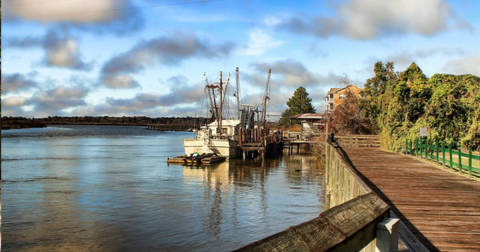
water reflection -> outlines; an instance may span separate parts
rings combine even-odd
[[[318,158],[308,155],[284,155],[282,158],[268,159],[262,161],[242,160],[234,160],[209,166],[183,166],[183,174],[186,181],[201,183],[204,189],[203,205],[208,206],[209,215],[203,220],[204,230],[217,239],[222,234],[228,233],[234,230],[232,237],[238,235],[238,230],[244,230],[246,226],[253,226],[261,222],[263,231],[259,231],[260,235],[252,240],[257,240],[261,238],[315,217],[322,211],[323,193],[323,168]],[[298,214],[305,214],[311,216],[301,220],[293,221],[298,218]],[[282,226],[284,220],[289,221],[290,218],[291,223]],[[312,200],[312,193],[318,198]],[[222,230],[226,225],[229,230]]]
[[[218,251],[231,250],[315,217],[322,211],[323,169],[315,158],[305,155],[284,155],[279,158],[254,161],[234,160],[206,167],[187,167],[167,164],[165,159],[183,152],[182,139],[188,137],[187,133],[151,132],[145,133],[142,128],[121,128],[119,132],[114,132],[117,128],[101,128],[100,131],[113,131],[104,137],[96,132],[95,138],[84,132],[94,132],[98,128],[83,126],[56,131],[52,129],[25,131],[26,137],[22,137],[22,132],[9,133],[11,137],[2,138],[2,250],[7,251]]]

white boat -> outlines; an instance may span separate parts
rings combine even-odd
[[[214,122],[202,127],[197,132],[196,137],[192,139],[184,139],[185,154],[198,153],[200,154],[205,153],[214,153],[228,159],[238,157],[241,155],[241,149],[239,145],[238,132],[241,124],[240,120],[222,120],[222,133],[218,135],[218,122]]]
[[[195,153],[201,154],[206,153],[214,153],[227,159],[240,157],[264,155],[274,138],[268,134],[268,129],[265,129],[266,119],[266,104],[268,97],[268,88],[271,71],[269,69],[263,107],[263,111],[261,111],[253,105],[241,104],[242,108],[240,111],[239,94],[238,89],[239,85],[238,80],[238,67],[237,70],[237,89],[236,93],[237,103],[237,119],[222,119],[224,111],[222,113],[224,99],[227,95],[225,91],[228,85],[229,79],[224,83],[222,79],[222,72],[220,72],[220,81],[211,85],[208,82],[208,78],[205,79],[206,83],[205,87],[210,105],[210,110],[215,121],[207,125],[201,127],[197,133],[195,138],[189,139],[184,139],[185,154],[188,155]],[[260,117],[261,114],[261,119],[257,121],[254,119]]]

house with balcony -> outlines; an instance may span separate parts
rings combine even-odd
[[[342,88],[331,88],[327,94],[325,98],[325,113],[332,113],[336,107],[343,103],[344,102],[347,95],[347,92],[351,92],[358,97],[361,97],[360,93],[362,89],[354,85],[349,85]]]

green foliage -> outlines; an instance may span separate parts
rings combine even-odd
[[[299,123],[295,121],[293,122],[290,121],[289,117],[297,115],[303,113],[315,113],[316,111],[311,103],[312,99],[310,98],[308,93],[304,87],[300,86],[295,92],[293,96],[287,101],[288,108],[283,112],[281,117],[279,121],[279,126],[289,126],[292,124]]]
[[[405,138],[413,139],[418,137],[420,127],[429,127],[429,138],[448,143],[461,143],[463,147],[471,147],[477,150],[480,146],[480,78],[472,75],[458,75],[436,74],[428,80],[419,67],[414,62],[402,74],[394,71],[393,63],[389,62],[384,66],[381,62],[377,62],[374,67],[375,77],[368,79],[362,94],[364,98],[360,104],[361,109],[369,116],[379,129],[382,147],[389,150],[398,151],[403,147]]]

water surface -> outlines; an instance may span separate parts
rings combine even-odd
[[[2,249],[6,251],[229,251],[318,216],[323,207],[323,169],[315,158],[307,155],[284,155],[278,158],[254,161],[235,160],[203,168],[166,164],[166,158],[183,154],[183,139],[193,137],[193,133],[181,132],[160,132],[146,130],[142,127],[104,126],[59,126],[53,127],[2,131],[1,155],[2,177]]]

